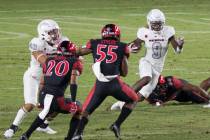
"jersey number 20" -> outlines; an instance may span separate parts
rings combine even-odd
[[[51,76],[53,72],[53,71],[52,71],[54,67],[54,70],[55,74],[60,77],[61,76],[63,76],[67,74],[69,70],[69,62],[65,60],[61,61],[56,64],[55,60],[50,60],[47,65],[47,70],[45,75],[47,76]],[[63,69],[60,68],[64,67],[63,68]]]

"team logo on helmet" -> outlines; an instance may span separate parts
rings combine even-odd
[[[119,40],[120,38],[120,31],[119,27],[114,24],[108,24],[106,25],[102,28],[101,33],[102,38],[113,38]]]

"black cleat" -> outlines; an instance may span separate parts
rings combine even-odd
[[[120,129],[115,123],[110,126],[110,130],[114,132],[115,136],[118,140],[120,140]]]
[[[19,140],[29,140],[29,138],[25,135],[27,134],[23,134],[20,138]]]

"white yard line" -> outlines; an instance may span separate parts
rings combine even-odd
[[[13,22],[2,22],[1,20],[0,24],[7,25],[17,25],[21,26],[34,27],[34,25],[30,24],[19,23]]]
[[[201,20],[210,21],[210,18],[200,18]]]
[[[196,15],[203,16],[210,15],[210,14],[204,13],[199,13],[185,12],[164,12],[166,16],[167,15]],[[130,13],[128,14],[123,15],[126,16],[133,16],[135,17],[138,16],[136,17],[141,16],[145,16],[146,18],[147,13]]]
[[[31,19],[42,20],[47,18],[51,18],[56,20],[57,19],[65,20],[67,19],[71,19],[72,21],[72,17],[74,19],[86,20],[97,21],[115,21],[116,19],[103,18],[97,17],[98,18],[94,17],[90,17],[78,16],[62,16],[56,17],[58,16],[54,16],[50,15],[52,16],[36,16],[30,17],[32,16],[28,16],[20,17],[22,16],[18,17],[0,17],[0,19],[10,19],[8,20],[13,19]]]
[[[201,25],[210,25],[210,23],[204,22],[193,20],[184,19],[180,18],[171,17],[167,17],[168,19],[182,22],[187,23]]]
[[[21,12],[43,12],[58,11],[74,11],[89,10],[107,10],[128,9],[138,9],[143,7],[139,6],[120,6],[120,4],[117,8],[116,6],[114,7],[99,7],[101,8],[97,7],[83,8],[74,8],[64,9],[60,8],[54,9],[47,9],[49,10],[44,9],[40,10],[36,9],[27,9],[15,10],[16,13]],[[154,7],[160,7],[164,8],[171,7],[178,7],[176,8],[181,7],[179,8],[183,7],[183,8],[187,5],[179,4],[181,5],[157,5]],[[13,10],[0,10],[0,13],[5,13],[9,12],[10,13],[15,11]],[[209,7],[209,5],[205,4],[198,4],[195,6],[202,7]],[[189,3],[187,6],[190,7],[194,7],[194,4],[190,5]],[[151,9],[151,6],[147,6],[150,7]]]
[[[0,32],[2,34],[13,35],[10,37],[1,37],[0,40],[11,39],[16,39],[29,37],[30,35],[25,33],[15,32],[1,31]]]

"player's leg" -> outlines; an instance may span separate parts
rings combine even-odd
[[[152,68],[152,67],[150,63],[148,62],[143,58],[142,58],[139,63],[139,70],[140,80],[137,81],[132,87],[136,93],[137,92],[142,88],[142,87],[146,85],[150,82],[152,77],[151,76],[152,70],[151,72]]]
[[[23,120],[27,115],[27,113],[31,111],[36,105],[37,98],[36,93],[38,90],[38,84],[39,84],[38,80],[35,79],[31,77],[29,70],[27,70],[24,74],[23,80],[24,88],[24,97],[25,103],[18,111],[14,120],[12,124],[8,130],[6,130],[4,134],[5,138],[11,138],[17,130],[19,125],[20,125]]]
[[[116,121],[112,124],[110,128],[114,133],[117,138],[121,137],[120,136],[120,127],[121,125],[131,113],[136,104],[138,100],[138,97],[136,93],[131,87],[126,84],[120,79],[118,79],[118,82],[120,89],[118,89],[114,94],[113,92],[112,96],[121,101],[125,102],[125,103],[122,108],[121,112]]]
[[[77,112],[77,113],[73,115],[71,120],[69,124],[69,128],[67,136],[65,139],[66,140],[71,140],[73,137],[76,131],[81,119],[81,112]]]
[[[36,129],[42,124],[43,124],[46,118],[50,111],[50,109],[53,103],[53,100],[54,96],[49,94],[46,94],[44,98],[43,105],[44,103],[44,109],[42,110],[34,121],[26,132],[21,136],[20,140],[27,140]]]
[[[158,80],[160,75],[161,74],[157,71],[152,67],[151,66],[151,71],[150,71],[151,73],[148,72],[144,74],[149,75],[152,77],[152,78],[150,82],[141,89],[138,93],[140,100],[138,101],[142,101],[142,99],[146,98],[150,97],[149,96],[155,88],[158,82]]]
[[[138,93],[140,89],[146,85],[151,81],[152,77],[152,68],[151,64],[147,62],[147,61],[142,58],[140,61],[139,66],[140,81],[139,79],[132,87],[136,93]],[[111,110],[120,109],[123,107],[124,103],[125,102],[119,101],[115,103],[111,106]],[[144,96],[140,94],[138,94],[139,98],[139,101],[143,101],[144,100]]]
[[[89,120],[90,115],[91,115],[98,106],[103,102],[107,95],[102,93],[101,90],[104,88],[100,86],[100,82],[97,81],[95,85],[90,92],[83,105],[81,120],[78,127],[77,131],[75,135],[72,139],[73,140],[78,140],[82,139],[82,136],[84,129],[87,124]]]
[[[67,136],[65,139],[66,140],[71,140],[74,134],[77,129],[77,127],[80,121],[81,116],[82,106],[80,102],[79,101],[73,102],[72,101],[70,98],[58,97],[56,100],[56,104],[54,108],[56,109],[53,109],[57,112],[65,114],[69,114],[69,113],[73,114],[72,118],[69,124],[69,128]]]

